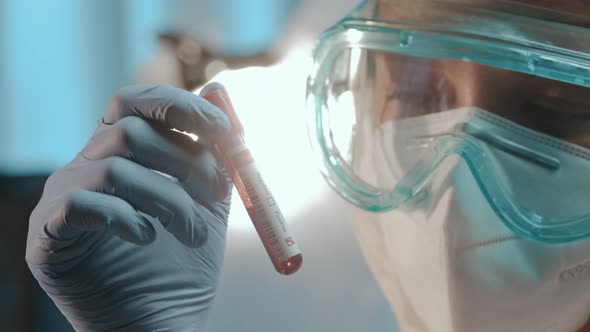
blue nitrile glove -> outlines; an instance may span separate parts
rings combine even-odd
[[[169,130],[173,128],[198,135],[206,140],[222,136],[229,130],[229,122],[223,112],[204,99],[189,92],[168,86],[132,86],[121,89],[112,100],[93,137],[73,161],[53,174],[46,183],[43,195],[30,218],[26,257],[29,267],[41,286],[49,295],[77,331],[200,331],[204,329],[208,310],[214,297],[224,253],[226,229],[230,202],[229,193],[231,184],[206,143],[195,142],[186,135]]]

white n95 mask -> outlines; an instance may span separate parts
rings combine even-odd
[[[585,240],[564,244],[547,244],[521,238],[501,222],[482,193],[466,163],[460,157],[450,157],[435,172],[421,201],[415,202],[413,207],[378,213],[355,209],[353,215],[353,225],[363,252],[371,269],[382,288],[395,313],[402,331],[530,331],[572,332],[584,324],[590,315],[590,240]],[[379,154],[359,152],[354,161],[356,172],[373,178],[376,183],[389,183],[392,172],[391,165],[397,155],[401,164],[415,160],[407,150],[400,154],[392,146],[383,147],[381,143],[388,140],[371,138],[375,148],[389,150],[382,159],[370,158]],[[410,128],[415,137],[429,137],[441,127],[464,123],[470,115],[487,112],[471,109],[459,109],[408,119],[405,128]],[[382,128],[378,135],[393,132]]]

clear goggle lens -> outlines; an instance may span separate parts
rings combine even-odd
[[[545,77],[533,75],[537,68],[529,68],[526,73],[454,58],[418,56],[366,45],[361,42],[333,48],[318,59],[316,71],[310,80],[309,95],[311,114],[310,130],[311,140],[320,156],[326,178],[337,191],[352,203],[369,210],[379,211],[397,208],[418,201],[428,190],[431,176],[449,155],[458,155],[467,163],[481,190],[502,220],[519,235],[547,242],[564,242],[590,236],[590,204],[586,203],[590,188],[590,105],[587,76],[562,74],[539,68]],[[404,41],[405,36],[401,33],[390,38]],[[417,42],[410,38],[407,43]]]

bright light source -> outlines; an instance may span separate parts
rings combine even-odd
[[[235,109],[245,129],[246,141],[257,163],[257,166],[275,197],[287,221],[292,216],[314,200],[320,194],[323,180],[320,175],[309,145],[307,134],[305,90],[307,75],[312,64],[309,45],[294,50],[280,63],[270,67],[254,67],[237,70],[227,70],[220,73],[211,80],[223,84],[228,91]],[[249,217],[236,194],[233,201],[229,224],[233,227],[253,230]]]

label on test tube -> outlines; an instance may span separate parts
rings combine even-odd
[[[281,259],[285,259],[299,254],[300,250],[293,238],[289,233],[285,219],[277,205],[275,199],[263,180],[260,173],[253,162],[235,169],[239,173],[247,193],[251,200],[252,207],[251,213],[256,214],[257,227],[259,232],[264,232],[269,245],[277,257]]]

